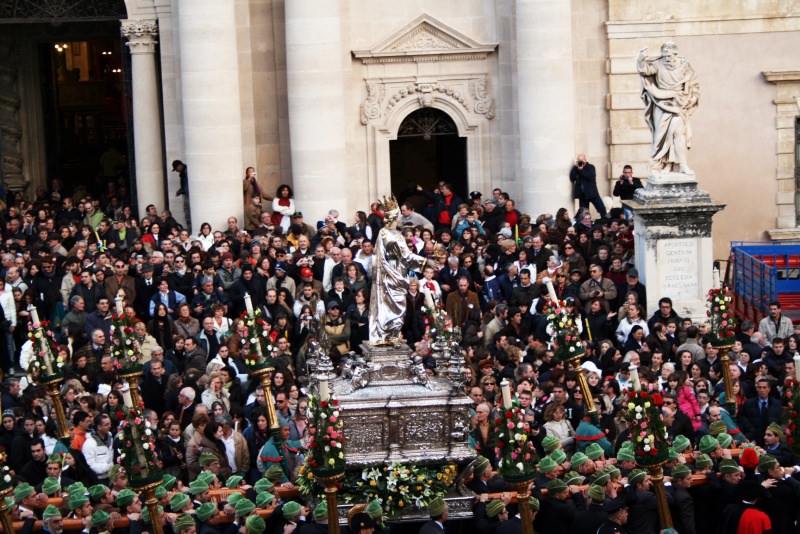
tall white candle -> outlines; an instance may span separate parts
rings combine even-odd
[[[554,304],[558,304],[558,299],[551,279],[545,276],[544,281],[547,288],[550,299]]]
[[[720,281],[720,274],[719,269],[715,268],[713,270],[713,288],[718,290],[721,286]]]
[[[641,391],[641,385],[638,372],[638,367],[632,364],[631,363],[629,367],[631,380],[634,390],[637,392]]]
[[[245,305],[248,316],[252,316],[254,313],[251,297],[250,297],[249,293],[245,293],[244,297]]]
[[[329,384],[327,378],[321,378],[319,382],[319,386],[320,400],[323,401],[327,401],[330,399]]]
[[[793,360],[795,365],[795,374],[796,378],[800,383],[800,354],[794,356]]]
[[[117,296],[115,300],[115,303],[117,315],[122,315],[124,311],[123,302],[121,296]]]
[[[501,383],[501,387],[504,409],[510,409],[512,406],[511,394],[510,389],[510,384],[505,377]]]
[[[31,305],[29,305],[28,310],[31,316],[31,320],[35,328],[37,328],[40,326],[40,322],[38,314],[38,312],[35,306]]]
[[[432,295],[430,291],[425,291],[424,293],[425,297],[425,301],[426,307],[427,307],[431,310],[435,309],[434,308],[434,303]]]
[[[131,398],[130,388],[129,384],[124,384],[121,392],[122,392],[123,399],[125,407],[129,408],[133,408],[132,396]]]

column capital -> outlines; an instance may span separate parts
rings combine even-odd
[[[121,34],[128,39],[127,46],[129,47],[131,54],[152,54],[155,52],[156,38],[158,34],[158,25],[157,20],[149,19],[135,19],[131,20],[121,20]]]

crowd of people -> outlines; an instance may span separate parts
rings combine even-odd
[[[110,343],[111,316],[117,299],[139,319],[133,332],[145,365],[140,390],[147,418],[158,431],[158,455],[167,481],[159,497],[174,533],[210,532],[325,532],[324,508],[310,510],[299,497],[281,501],[275,488],[293,489],[309,441],[307,339],[323,330],[337,365],[369,339],[369,307],[376,238],[385,218],[379,201],[347,218],[332,208],[321,221],[306,221],[289,185],[281,185],[273,197],[263,192],[250,167],[244,180],[245,222],[229,216],[225,229],[202,223],[196,236],[154,205],[139,220],[111,186],[101,194],[67,190],[56,180],[31,203],[18,196],[7,205],[0,263],[0,367],[5,375],[0,443],[14,481],[15,518],[41,518],[52,534],[63,517],[86,518],[87,529],[105,530],[122,515],[136,522],[142,513],[140,497],[128,489],[115,438],[123,398]],[[478,455],[468,487],[477,494],[471,533],[520,532],[520,519],[497,469],[495,425],[502,380],[508,380],[541,458],[532,501],[537,532],[658,532],[656,502],[649,474],[636,468],[625,421],[624,391],[631,388],[632,366],[644,387],[664,394],[663,416],[673,447],[665,469],[677,532],[715,532],[718,525],[761,521],[775,532],[796,532],[800,489],[798,457],[786,443],[783,416],[785,378],[795,376],[793,357],[800,351],[800,336],[777,302],[760,324],[743,323],[729,358],[735,398],[726,400],[720,356],[708,337],[707,325],[679,317],[668,295],[659,299],[656,312],[647,317],[648,295],[634,266],[632,223],[619,208],[594,221],[588,206],[595,200],[586,184],[579,188],[580,207],[574,218],[566,208],[534,216],[524,214],[502,189],[459,197],[450,184],[440,182],[432,192],[418,187],[401,194],[398,226],[410,250],[431,261],[409,276],[403,337],[432,376],[438,373],[430,346],[428,294],[460,331],[467,372],[464,391],[473,401],[470,441]],[[27,370],[33,351],[28,335],[33,306],[55,333],[65,368],[61,396],[71,428],[69,446],[58,440],[52,405]],[[544,313],[548,279],[582,324],[586,354],[582,365],[599,418],[589,419],[575,371],[555,356]],[[272,439],[263,387],[248,377],[242,354],[246,294],[268,323],[277,362],[271,388],[282,439]],[[388,531],[378,503],[369,503],[352,532]],[[207,491],[223,486],[246,489],[240,501],[216,504]],[[440,528],[448,518],[446,503],[430,503],[431,522],[422,531]],[[64,507],[42,509],[43,496],[64,495]],[[573,181],[579,184],[591,165],[579,156]],[[252,512],[256,507],[275,509],[266,524]],[[634,192],[632,173],[620,177],[620,187]],[[230,525],[215,525],[219,513],[234,518]],[[705,475],[702,484],[691,484],[697,473]]]

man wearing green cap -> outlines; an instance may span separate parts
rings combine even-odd
[[[56,479],[59,486],[59,492],[61,488],[65,488],[74,483],[75,481],[68,477],[62,475],[62,463],[64,460],[64,455],[57,453],[49,456],[47,462],[46,469],[47,477]],[[43,493],[47,492],[42,491]]]
[[[170,508],[173,513],[190,513],[194,511],[194,504],[189,497],[189,496],[184,493],[175,493],[170,500],[169,504]]]
[[[627,477],[630,471],[636,467],[635,457],[633,451],[629,448],[621,448],[617,454],[617,465],[623,477]],[[605,519],[605,513],[601,514]]]
[[[383,519],[383,508],[381,504],[376,498],[367,503],[364,512],[368,514],[375,523],[374,530],[374,534],[384,534],[388,533],[388,526],[385,525]]]
[[[508,511],[503,500],[499,499],[488,500],[488,494],[481,495],[473,510],[474,521],[473,519],[474,531],[478,534],[483,534],[494,533],[502,523],[508,520]]]
[[[505,491],[511,491],[511,488],[500,478],[496,476],[496,472],[492,469],[490,461],[486,458],[482,456],[478,456],[473,465],[473,476],[466,486],[470,490],[479,495],[485,493],[497,493]]]
[[[584,510],[586,506],[585,498],[576,486],[569,486],[563,481],[559,479],[554,479],[547,484],[548,495],[541,500],[541,509],[537,521],[538,531],[569,532],[577,510]],[[574,503],[569,501],[571,495]]]
[[[111,532],[114,528],[111,514],[102,510],[95,510],[91,516],[91,523],[93,531],[98,532],[106,531]]]
[[[68,506],[71,511],[70,518],[76,518],[78,519],[89,518],[93,512],[93,508],[88,497],[77,493],[71,495],[68,501]]]
[[[177,534],[196,534],[196,524],[194,519],[191,515],[185,514],[180,514],[178,516],[173,524],[173,531]]]
[[[245,525],[245,529],[248,534],[262,534],[266,527],[265,521],[260,516],[254,515],[249,517]]]
[[[25,510],[35,514],[34,510],[39,507],[40,502],[46,502],[46,497],[39,497],[32,486],[26,482],[22,482],[13,491],[14,501],[18,504],[21,515]]]
[[[785,433],[783,427],[777,423],[770,423],[767,427],[764,434],[764,452],[775,457],[780,465],[786,467],[790,467],[796,465],[795,458],[793,452],[784,442]]]
[[[219,512],[217,507],[214,503],[208,502],[202,505],[197,509],[196,516],[200,523],[199,532],[201,534],[221,534],[224,529],[217,525],[217,521],[215,519]]]
[[[314,508],[312,513],[313,521],[312,523],[307,521],[302,523],[299,529],[299,534],[327,534],[328,530],[328,519],[327,515],[328,509],[326,503],[323,501]]]
[[[43,512],[42,517],[43,522],[42,526],[42,530],[51,534],[62,534],[63,530],[63,518],[59,509],[53,505],[48,505]]]
[[[577,512],[573,522],[571,531],[577,533],[582,532],[595,533],[600,526],[605,522],[607,515],[603,510],[603,505],[606,498],[605,487],[593,484],[588,487],[587,496],[589,500],[587,508]]]
[[[429,502],[427,508],[431,519],[422,526],[419,531],[419,534],[441,534],[444,530],[444,524],[448,516],[448,506],[442,497],[436,497]]]
[[[695,505],[692,496],[689,491],[692,486],[691,470],[684,464],[678,464],[672,470],[672,503],[674,527],[676,531],[682,534],[696,534],[695,511]]]
[[[301,516],[303,513],[303,507],[295,501],[288,501],[280,509],[283,520],[283,524],[280,528],[281,530],[276,529],[275,532],[280,532],[285,531],[287,525],[293,525],[296,529],[299,525]]]
[[[658,513],[657,500],[654,494],[651,490],[652,486],[651,476],[641,469],[634,469],[629,474],[628,478],[627,499],[629,510],[627,528],[630,532],[657,532]]]
[[[142,504],[137,493],[129,489],[125,489],[116,496],[116,503],[122,515],[141,514],[142,510]]]

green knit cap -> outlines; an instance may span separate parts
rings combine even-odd
[[[256,492],[261,492],[270,490],[274,488],[274,484],[270,480],[266,478],[262,478],[255,483],[254,488]]]
[[[593,500],[597,502],[603,502],[605,498],[605,490],[603,486],[592,484],[589,488],[587,493],[589,497]]]
[[[189,484],[189,491],[192,495],[196,495],[201,494],[209,490],[208,484],[200,480],[196,479]]]
[[[571,459],[571,463],[573,468],[577,468],[585,463],[590,461],[588,457],[582,452],[576,452]]]
[[[443,514],[447,509],[447,505],[442,497],[436,497],[428,503],[427,507],[430,517],[437,517]]]
[[[71,494],[78,493],[86,493],[87,489],[83,483],[79,482],[75,482],[66,488],[67,492]]]
[[[732,436],[726,433],[721,433],[716,437],[721,447],[725,449],[729,448],[731,445],[733,440]]]
[[[673,447],[668,447],[668,460],[671,461],[677,461],[678,457],[678,454]]]
[[[378,518],[383,515],[383,509],[381,503],[377,499],[373,499],[365,506],[364,512],[368,514],[373,520]]]
[[[164,498],[167,494],[167,491],[163,485],[159,485],[161,486],[156,487],[154,491],[154,496],[155,494],[156,499],[160,500]]]
[[[534,497],[530,497],[528,501],[530,510],[533,512],[538,512],[540,508],[540,503],[538,499]]]
[[[116,479],[120,474],[124,472],[124,467],[120,464],[115,464],[110,468],[109,473],[109,480],[112,481]]]
[[[758,463],[758,469],[761,473],[765,473],[774,468],[778,465],[778,460],[772,455],[768,454],[764,454],[760,456]]]
[[[215,503],[208,502],[204,503],[197,509],[196,514],[199,520],[204,522],[208,521],[213,515],[216,508]]]
[[[162,482],[164,487],[167,491],[171,491],[174,487],[177,481],[176,477],[166,474],[162,478]]]
[[[131,505],[136,497],[136,493],[131,490],[126,488],[121,491],[117,494],[116,501],[117,507],[122,508]]]
[[[719,470],[721,474],[731,474],[739,472],[739,466],[734,460],[728,459],[723,459],[719,465]]]
[[[597,443],[592,443],[586,448],[585,453],[588,457],[590,459],[594,461],[600,458],[605,453],[601,446]]]
[[[542,446],[546,454],[548,454],[557,449],[561,441],[555,436],[549,435],[544,438],[542,442]]]
[[[45,508],[42,518],[46,521],[54,517],[61,517],[61,514],[58,508],[51,504]]]
[[[206,451],[201,453],[199,459],[199,463],[202,467],[206,467],[214,463],[219,461],[219,458],[211,452]]]
[[[727,427],[724,421],[715,421],[710,424],[708,428],[708,433],[713,436],[717,436],[722,433],[727,431]]]
[[[628,449],[620,449],[617,455],[617,459],[619,462],[630,461],[635,461],[634,454]]]
[[[606,467],[606,472],[609,474],[610,480],[615,480],[621,478],[621,472],[617,467],[613,465],[610,465]]]
[[[473,468],[473,475],[478,478],[481,475],[489,468],[490,464],[489,460],[483,456],[479,456],[475,461]]]
[[[84,495],[74,494],[69,498],[68,505],[69,509],[73,511],[79,508],[85,504],[89,502],[89,498]]]
[[[177,534],[184,530],[195,526],[196,524],[192,516],[188,514],[180,514],[175,521],[173,525],[173,531]]]
[[[646,474],[645,470],[637,469],[633,469],[628,476],[628,481],[630,485],[634,485],[640,483],[645,480]]]
[[[704,453],[700,453],[695,460],[695,467],[698,469],[705,469],[710,468],[713,464],[713,462],[709,456]]]
[[[684,464],[679,464],[672,468],[671,477],[678,480],[685,478],[691,474],[689,467]]]
[[[609,483],[610,479],[609,473],[604,471],[597,471],[594,475],[594,479],[591,483],[595,485],[605,486]]]
[[[258,508],[265,508],[269,505],[274,501],[275,497],[274,495],[268,492],[257,493],[255,503]]]
[[[266,525],[264,519],[257,515],[252,515],[246,520],[245,525],[248,534],[261,534],[265,531]]]
[[[197,476],[196,480],[204,483],[211,487],[217,479],[216,475],[209,471],[203,471]]]
[[[97,510],[92,513],[91,518],[92,526],[98,528],[105,526],[111,517],[110,514],[102,510]]]
[[[705,454],[709,454],[715,450],[719,444],[718,440],[714,437],[710,435],[706,435],[701,438],[699,444],[699,450]]]
[[[290,520],[300,514],[302,508],[300,504],[294,501],[289,501],[283,505],[282,511],[283,519]]]
[[[556,469],[558,465],[551,457],[547,456],[540,460],[539,464],[539,468],[542,473],[548,473]]]
[[[561,465],[567,458],[566,453],[561,449],[555,449],[550,455],[551,458],[559,465]]]
[[[505,505],[501,499],[495,499],[486,504],[485,509],[486,514],[489,518],[493,518],[500,514],[505,509]]]
[[[16,487],[13,492],[14,494],[14,499],[16,503],[19,503],[30,495],[35,493],[35,489],[28,482],[23,482]]]
[[[551,495],[557,493],[559,493],[568,489],[567,484],[562,480],[557,478],[552,480],[548,484],[547,489]]]
[[[237,492],[233,492],[227,496],[227,501],[225,502],[234,508],[237,502],[246,497],[241,493]]]
[[[785,436],[785,432],[782,426],[776,422],[772,422],[767,426],[767,430],[769,430],[775,434],[781,439]]]
[[[279,465],[271,465],[265,472],[264,476],[274,483],[278,483],[282,481],[284,476],[283,471]]]
[[[230,489],[234,489],[237,488],[243,479],[243,477],[238,475],[231,475],[226,481],[226,482],[225,486]]]
[[[89,493],[90,497],[93,502],[98,502],[105,496],[106,492],[107,486],[99,484],[89,487]]]
[[[236,515],[240,517],[243,517],[251,513],[255,510],[255,504],[250,500],[245,498],[238,501],[234,507]]]
[[[189,502],[189,496],[183,493],[177,493],[170,499],[169,504],[172,511],[176,513],[181,512],[186,506]]]
[[[61,486],[57,478],[51,477],[47,477],[44,481],[42,485],[42,492],[49,497],[53,496],[60,492]]]
[[[575,471],[572,471],[567,473],[564,477],[564,479],[568,486],[571,485],[578,485],[582,484],[584,477]]]
[[[315,521],[325,520],[327,517],[328,510],[326,502],[323,501],[316,506],[313,511],[313,517]]]
[[[681,453],[688,449],[691,443],[687,437],[683,435],[679,435],[675,437],[672,445],[676,452]]]

